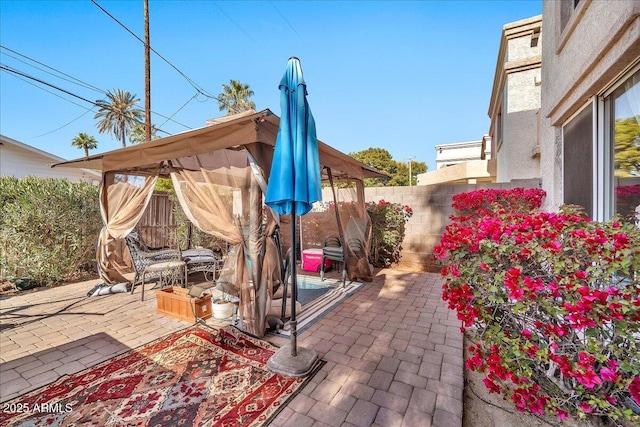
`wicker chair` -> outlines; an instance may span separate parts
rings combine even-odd
[[[144,300],[145,281],[152,281],[159,282],[162,287],[168,283],[173,284],[179,281],[184,285],[186,282],[186,264],[182,259],[180,251],[176,249],[163,249],[149,250],[140,237],[138,233],[133,232],[124,238],[132,258],[135,275],[132,285],[131,293],[133,294],[135,287],[138,283],[142,284],[142,294],[141,299]]]

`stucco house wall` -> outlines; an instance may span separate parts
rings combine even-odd
[[[64,161],[64,159],[5,136],[0,135],[0,176],[14,176],[17,178],[23,178],[27,176],[34,176],[48,178],[65,178],[74,182],[82,180],[99,183],[101,178],[101,174],[93,170],[73,168],[66,168],[62,167],[50,168],[48,165],[59,162]]]
[[[542,187],[547,193],[543,209],[556,210],[563,202],[563,145],[562,126],[590,102],[597,106],[600,97],[626,70],[638,63],[640,56],[640,0],[599,1],[593,0],[582,0],[573,8],[573,0],[543,0],[542,51],[542,87],[540,125],[540,142]],[[600,113],[596,113],[594,121],[597,132],[603,132]],[[597,160],[597,147],[595,141],[593,147],[594,167]],[[603,220],[603,212],[595,212],[594,216]],[[594,181],[593,186],[597,190],[598,183]],[[594,173],[594,180],[598,180],[598,174]]]
[[[495,169],[497,182],[508,182],[514,179],[537,179],[540,175],[540,165],[538,145],[537,116],[540,107],[541,85],[541,51],[542,39],[541,35],[542,17],[536,16],[503,25],[502,35],[488,114],[491,120],[490,134],[494,159],[491,163]]]

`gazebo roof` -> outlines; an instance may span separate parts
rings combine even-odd
[[[206,165],[208,156],[212,156],[217,150],[240,148],[245,145],[262,144],[269,147],[265,154],[271,156],[275,145],[279,122],[279,117],[266,108],[259,112],[249,111],[208,121],[206,126],[135,145],[83,158],[53,164],[52,167],[61,166],[96,169],[102,172],[151,169],[172,159],[198,158],[196,163]],[[318,140],[321,168],[329,167],[334,175],[360,179],[382,177],[386,175],[366,165]]]

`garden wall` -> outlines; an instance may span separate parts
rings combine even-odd
[[[365,189],[365,197],[367,201],[377,202],[382,199],[389,202],[405,204],[412,208],[413,214],[406,225],[406,232],[403,244],[401,263],[408,263],[421,265],[425,270],[434,270],[439,268],[432,255],[433,248],[438,243],[446,225],[450,223],[449,217],[454,213],[451,207],[452,195],[479,189],[508,189],[517,187],[536,188],[540,186],[540,179],[527,179],[525,180],[514,180],[508,183],[456,184],[439,184],[426,186],[384,187],[369,187]]]

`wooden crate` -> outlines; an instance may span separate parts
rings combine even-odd
[[[211,295],[207,294],[198,298],[190,297],[187,289],[179,287],[167,287],[156,292],[157,298],[157,312],[172,317],[191,322],[195,322],[197,318],[202,319],[206,319],[210,318],[212,314]]]

